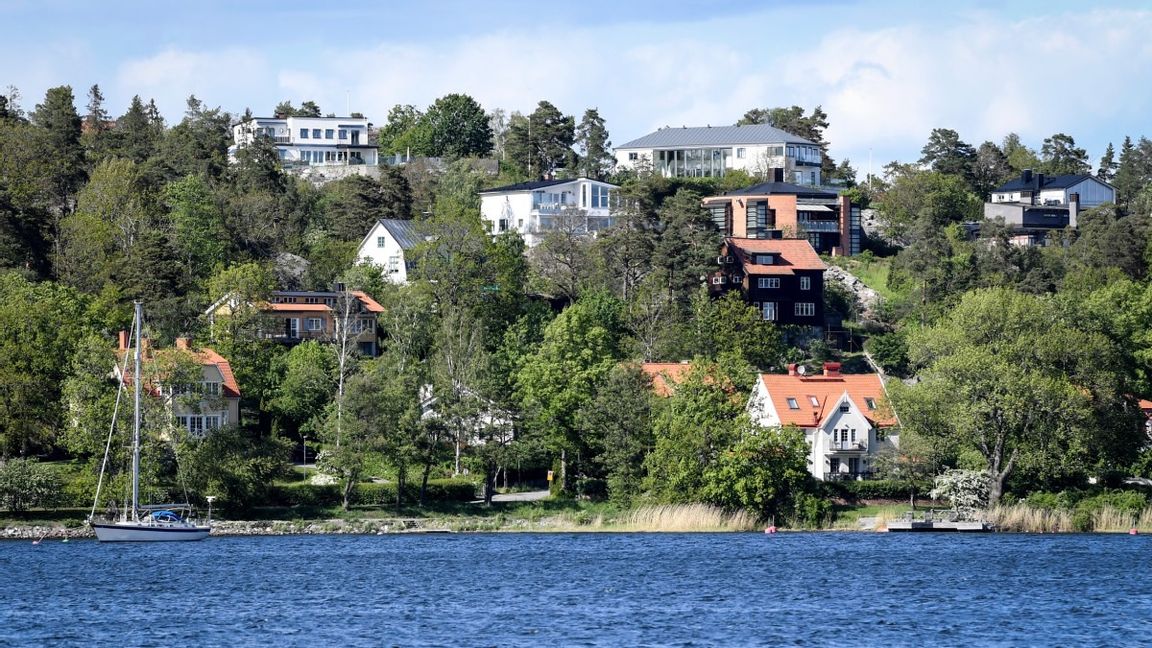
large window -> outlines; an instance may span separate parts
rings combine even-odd
[[[312,138],[315,139],[320,139],[321,137],[321,129],[317,128],[316,129],[312,129]]]
[[[815,303],[807,302],[797,302],[794,306],[794,314],[797,316],[810,317],[815,315]]]
[[[763,302],[761,306],[762,308],[762,316],[764,320],[771,321],[775,321],[778,319],[777,308],[777,303],[773,302]]]
[[[609,208],[610,202],[610,192],[608,187],[597,185],[592,185],[592,198],[591,207],[595,209],[605,209]]]
[[[800,276],[800,290],[811,290],[811,277],[805,276]]]
[[[771,289],[778,289],[780,286],[780,279],[775,277],[771,278],[762,278],[757,279],[758,288]]]
[[[767,201],[748,201],[746,209],[746,237],[754,239],[765,238],[768,236],[767,231],[769,227],[768,218],[768,205]]]
[[[311,331],[320,331],[322,328],[322,318],[307,318],[305,323],[306,325],[306,330]]]

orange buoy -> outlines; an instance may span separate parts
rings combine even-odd
[[[766,528],[765,527],[764,533],[767,534],[774,534],[777,532],[777,528],[773,525]]]
[[[1138,529],[1137,528],[1133,528],[1129,530],[1129,535],[1138,535],[1139,533]]]

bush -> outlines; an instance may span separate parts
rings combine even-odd
[[[909,483],[901,480],[866,480],[863,481],[825,482],[825,490],[830,496],[837,497],[850,501],[874,499],[891,500],[907,500],[909,496]],[[931,483],[927,481],[921,481],[911,484],[917,498],[927,498],[931,489]]]
[[[340,484],[322,485],[306,483],[295,483],[276,487],[271,490],[269,504],[275,506],[333,507],[342,505],[342,488]],[[475,499],[476,485],[470,481],[455,479],[429,480],[426,499],[431,502],[467,502]],[[385,507],[394,505],[396,500],[396,483],[362,483],[357,485],[351,496],[351,505]],[[406,484],[403,499],[408,502],[418,502],[420,486],[418,482]]]
[[[61,491],[62,484],[55,472],[48,467],[32,459],[9,459],[0,466],[0,505],[12,512],[18,513],[26,511],[31,508],[54,506]]]

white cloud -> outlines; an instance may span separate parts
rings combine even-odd
[[[1152,11],[1088,10],[1012,20],[988,11],[926,16],[902,12],[885,26],[870,27],[858,16],[875,8],[816,8],[800,30],[789,27],[802,18],[770,10],[690,24],[619,24],[495,32],[443,40],[369,42],[362,48],[337,47],[266,53],[256,45],[203,53],[173,48],[121,65],[118,83],[124,93],[155,97],[169,119],[178,118],[187,94],[194,93],[211,105],[267,112],[281,99],[317,101],[325,112],[361,111],[380,124],[394,103],[425,105],[450,92],[470,93],[487,109],[530,111],[543,98],[578,118],[587,107],[598,107],[618,144],[662,126],[734,123],[749,107],[822,104],[832,122],[827,134],[835,158],[851,157],[858,167],[875,150],[877,166],[895,157],[915,160],[932,127],[951,127],[973,144],[1015,131],[1035,146],[1055,131],[1072,134],[1095,154],[1128,131],[1135,136],[1152,104],[1152,40]]]

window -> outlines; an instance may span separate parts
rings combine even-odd
[[[321,129],[317,128],[316,129],[312,129],[312,138],[315,139],[320,139],[321,137]]]
[[[794,305],[794,314],[797,316],[810,317],[815,315],[815,304],[808,302],[799,302]]]
[[[757,282],[758,288],[771,289],[778,289],[780,286],[780,278],[758,278]]]
[[[591,207],[597,209],[605,209],[609,208],[610,192],[607,186],[593,185],[591,189]]]
[[[325,139],[333,139],[335,134],[335,133],[334,129],[326,129],[325,132]]]
[[[786,399],[788,406],[790,410],[798,410],[799,406],[796,398],[790,397]]]
[[[756,254],[755,257],[755,264],[760,265],[773,265],[773,255],[769,254]]]
[[[201,384],[202,393],[208,396],[217,397],[220,395],[220,383],[218,382],[206,381]]]
[[[849,403],[845,402],[842,402],[839,406],[839,411],[843,413],[846,413],[850,411],[850,407]]]
[[[820,405],[818,398],[813,395],[809,395],[808,397],[810,404],[814,407],[819,407]]]
[[[851,428],[850,433],[850,441],[854,443],[856,442],[856,430]]]
[[[589,187],[586,183],[581,186],[581,207],[586,208],[589,206]]]
[[[632,152],[628,153],[628,160],[631,161],[635,161],[639,159],[639,154],[636,152]]]
[[[338,138],[339,140],[343,140],[347,139],[347,130],[345,129],[339,129],[338,132]]]
[[[381,236],[377,237],[377,246],[378,248],[382,248],[386,247],[386,237],[384,236]]]
[[[796,158],[796,147],[792,146],[787,146],[787,157],[792,158]]]
[[[392,255],[388,258],[387,267],[389,273],[394,273],[398,272],[400,263],[400,259],[399,255]]]
[[[302,139],[308,139],[309,135],[309,132],[307,128],[301,128],[299,132],[299,137]]]
[[[777,304],[774,302],[763,302],[761,309],[763,319],[769,321],[776,321],[778,317],[777,312]]]
[[[503,232],[507,231],[509,222],[507,218],[502,218],[498,220],[498,232]]]
[[[816,185],[817,183],[817,179],[816,177],[817,175],[815,171],[811,171],[813,172],[810,172],[810,184],[812,185]]]
[[[809,290],[811,287],[811,277],[806,276],[802,276],[800,279],[800,290]]]
[[[306,330],[311,331],[317,331],[321,330],[322,324],[322,318],[306,318]]]
[[[865,401],[866,405],[869,410],[876,410],[876,404],[875,399],[866,396]]]
[[[746,148],[740,147],[736,149],[736,156],[738,159],[742,159],[746,158]]]

